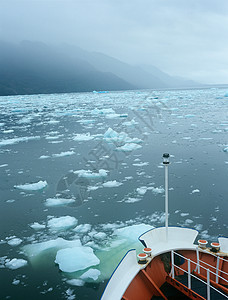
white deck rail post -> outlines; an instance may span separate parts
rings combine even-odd
[[[200,273],[200,269],[199,256],[199,250],[197,247],[196,251],[197,261],[197,265],[196,270],[198,273],[199,275]]]
[[[210,271],[211,270],[207,269],[207,300],[210,300]]]
[[[163,164],[165,167],[165,219],[166,235],[166,242],[168,242],[168,171],[169,159],[169,155],[168,153],[164,153],[163,156]]]
[[[219,280],[218,276],[219,268],[220,258],[221,257],[217,256],[217,260],[216,269],[216,282],[217,284]]]
[[[172,249],[171,254],[171,275],[174,280],[174,275],[175,277],[174,272],[174,252]]]
[[[191,289],[191,263],[189,258],[188,261],[188,288]]]

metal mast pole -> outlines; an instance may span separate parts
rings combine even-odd
[[[163,164],[165,168],[165,219],[166,235],[166,240],[168,243],[168,171],[169,159],[169,155],[168,153],[164,153],[163,156]]]

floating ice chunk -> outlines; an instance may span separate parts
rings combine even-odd
[[[194,221],[190,219],[186,219],[184,223],[186,225],[192,224],[193,222]]]
[[[53,154],[52,156],[56,158],[67,156],[70,156],[76,153],[73,151],[65,151],[67,152],[62,152],[58,154]]]
[[[50,157],[51,156],[43,155],[38,158],[40,159],[45,159]]]
[[[118,148],[115,150],[121,151],[128,152],[142,148],[142,146],[134,143],[128,143],[130,144],[126,144],[120,147],[116,147]]]
[[[201,237],[205,239],[209,239],[210,237],[209,233],[208,235],[208,230],[205,230],[201,232]]]
[[[104,135],[104,139],[108,142],[117,142],[122,143],[120,142],[129,143],[141,143],[142,141],[141,139],[135,138],[131,138],[126,134],[128,133],[122,132],[119,133],[115,131],[111,128],[108,128]]]
[[[18,189],[26,190],[27,191],[40,190],[46,187],[47,185],[47,181],[40,181],[36,183],[30,183],[22,185],[15,185],[14,187]]]
[[[155,228],[151,226],[143,223],[141,224],[129,226],[122,228],[116,229],[114,232],[114,234],[119,236],[128,238],[129,239],[137,239],[140,235],[149,230]]]
[[[22,137],[18,138],[6,139],[0,141],[0,146],[3,146],[16,144],[20,142],[26,142],[30,140],[36,140],[40,139],[40,136],[34,136],[30,137]]]
[[[15,131],[13,130],[4,130],[3,132],[4,134],[13,133]]]
[[[125,203],[133,203],[141,201],[143,199],[139,198],[129,197],[126,201],[125,199]]]
[[[20,280],[14,279],[12,283],[14,285],[18,285],[20,282]]]
[[[103,187],[118,187],[124,183],[118,182],[115,180],[113,181],[108,181],[104,183],[103,182]]]
[[[86,282],[80,279],[69,279],[71,280],[67,280],[66,283],[70,284],[68,285],[79,286],[83,286],[85,283]]]
[[[92,236],[96,239],[100,240],[104,240],[107,236],[104,232],[99,232],[95,234]]]
[[[10,239],[7,243],[11,246],[17,246],[21,244],[22,243],[22,239],[18,238],[12,238],[14,239]]]
[[[201,224],[197,224],[193,227],[198,231],[201,231],[203,227],[203,225]]]
[[[13,258],[13,259],[8,261],[6,260],[5,266],[8,268],[13,270],[23,267],[27,265],[27,261],[23,259],[21,259]]]
[[[79,225],[75,228],[72,230],[79,233],[86,233],[90,231],[92,226],[89,224],[81,224]]]
[[[9,165],[7,164],[2,164],[1,166],[0,164],[0,168],[7,167]]]
[[[66,297],[64,297],[68,300],[73,300],[77,297],[73,294],[74,292],[74,290],[70,289],[67,289],[66,292]]]
[[[60,206],[72,203],[76,202],[75,201],[75,199],[71,199],[59,198],[48,198],[47,200],[46,198],[45,205],[48,207],[56,206]]]
[[[66,272],[74,272],[85,269],[92,266],[97,265],[101,262],[100,261],[94,253],[92,248],[88,247],[75,247],[73,248],[69,248],[63,249],[58,251],[56,256],[55,263],[59,264],[59,267],[61,271]]]
[[[76,174],[78,174],[79,177],[90,178],[95,178],[106,177],[108,175],[108,171],[104,170],[105,169],[101,169],[97,172],[99,173],[93,173],[93,172],[89,170],[85,171],[87,170],[79,170],[73,172]]]
[[[98,279],[98,278],[101,274],[101,272],[99,270],[95,269],[90,269],[79,277],[84,280],[91,279],[95,280],[94,281]]]
[[[225,152],[228,152],[228,147],[226,147],[222,150]]]
[[[181,213],[180,216],[184,217],[189,215],[189,213]]]
[[[142,166],[146,166],[150,163],[148,162],[143,162],[139,163],[134,163],[133,166],[142,167]]]
[[[147,189],[148,188],[144,186],[142,187],[136,189],[136,190],[139,195],[144,195],[146,193]]]
[[[54,240],[45,241],[47,242],[36,243],[24,246],[23,249],[26,255],[31,259],[36,257],[42,254],[42,253],[46,253],[47,250],[51,250],[52,252],[56,254],[58,250],[66,248],[70,248],[79,247],[81,246],[81,243],[79,239],[74,240],[70,241],[66,240],[62,238],[58,238]]]
[[[194,189],[192,192],[192,194],[195,193],[199,193],[201,191],[198,189]]]
[[[44,229],[45,227],[45,225],[40,224],[37,222],[32,223],[34,224],[29,225],[30,227],[36,230]]]
[[[88,141],[94,139],[94,136],[91,136],[90,133],[85,133],[87,134],[76,134],[76,136],[72,139],[75,141]]]
[[[160,194],[164,193],[164,188],[160,187],[149,187],[146,189],[151,190],[152,190],[152,192],[156,194]]]
[[[75,217],[69,216],[63,216],[61,217],[53,218],[49,220],[48,219],[47,226],[50,230],[55,231],[63,230],[76,226],[78,221]]]

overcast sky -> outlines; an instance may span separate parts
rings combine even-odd
[[[184,77],[206,83],[228,83],[228,0],[0,0],[0,39],[8,41],[37,40],[49,43],[58,43],[65,42],[76,45],[87,50],[98,51],[109,55],[131,64],[146,64],[153,65],[170,74]]]

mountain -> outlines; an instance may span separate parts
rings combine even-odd
[[[102,91],[115,90],[144,89],[175,88],[198,86],[197,83],[178,78],[173,77],[152,66],[133,66],[114,58],[101,53],[87,51],[75,46],[63,44],[55,47],[39,42],[24,41],[17,45],[0,41],[0,95],[34,94],[43,93],[56,93]]]
[[[84,92],[96,90],[120,90],[135,89],[136,87],[115,75],[110,72],[103,72],[99,71],[86,61],[76,58],[72,59],[69,57],[60,53],[53,48],[41,43],[28,42],[24,42],[19,45],[16,45],[0,42],[0,95],[34,94],[41,93],[53,93],[76,92]]]

